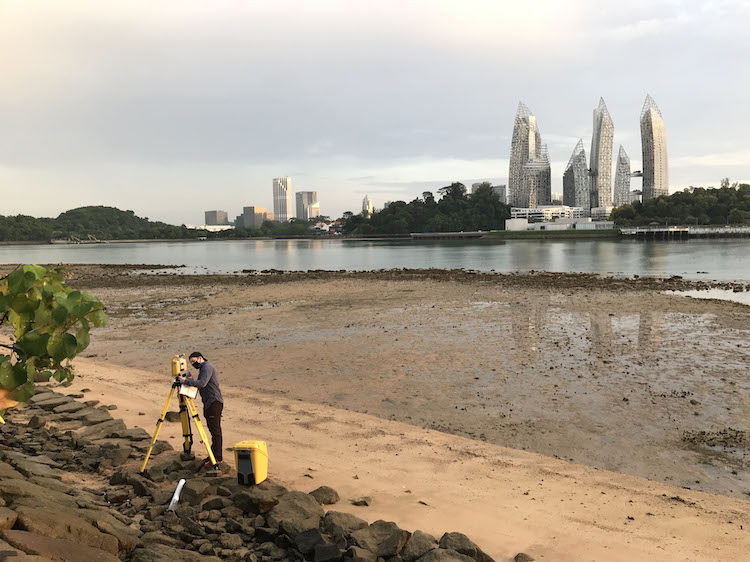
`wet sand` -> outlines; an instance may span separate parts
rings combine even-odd
[[[750,307],[728,302],[704,301],[663,294],[661,289],[690,288],[697,284],[678,280],[616,280],[587,275],[534,275],[494,276],[455,272],[344,274],[209,276],[135,275],[127,268],[79,267],[72,281],[95,292],[107,305],[112,323],[96,333],[86,354],[100,362],[165,373],[173,353],[199,349],[218,367],[223,385],[375,415],[379,417],[685,487],[747,499],[750,492],[749,452],[750,388]]]

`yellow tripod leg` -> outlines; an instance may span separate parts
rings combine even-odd
[[[160,417],[157,421],[156,426],[153,437],[148,450],[142,466],[140,471],[142,474],[145,470],[148,461],[152,452],[154,445],[157,440],[158,434],[163,423],[165,419],[166,414],[169,408],[175,390],[175,386],[172,386],[166,403],[161,413]]]
[[[217,463],[214,456],[210,446],[208,442],[207,436],[203,427],[200,421],[197,410],[194,403],[191,398],[185,396],[185,402],[187,403],[190,413],[194,420],[196,424],[197,429],[202,440],[207,450],[210,461],[214,467]]]
[[[183,394],[178,394],[179,399],[180,413],[183,435],[183,452],[181,456],[182,460],[190,460],[194,458],[194,456],[191,451],[192,450],[193,438],[188,409],[186,402],[186,398]]]

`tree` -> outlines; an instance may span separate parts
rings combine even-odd
[[[89,345],[89,332],[91,327],[105,326],[107,319],[102,303],[94,296],[66,286],[64,268],[58,267],[51,269],[36,265],[23,265],[0,280],[0,326],[7,324],[13,327],[10,345],[0,344],[9,353],[0,355],[0,421],[6,409],[19,402],[28,400],[34,393],[34,384],[39,374],[43,380],[55,379],[60,382],[73,379],[72,359]]]

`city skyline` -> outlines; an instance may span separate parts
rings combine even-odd
[[[746,77],[735,69],[744,67],[750,9],[746,2],[681,4],[665,1],[623,4],[605,9],[592,1],[564,4],[543,0],[532,5],[480,2],[470,6],[428,3],[303,3],[163,2],[159,12],[151,3],[71,0],[63,4],[6,3],[0,25],[3,47],[16,55],[0,58],[0,72],[12,87],[0,91],[0,189],[8,198],[2,213],[50,216],[83,205],[111,205],[174,224],[197,222],[196,209],[229,209],[250,203],[273,207],[268,182],[282,171],[304,189],[325,193],[325,214],[334,217],[358,208],[365,193],[377,201],[406,200],[456,181],[507,184],[513,114],[519,98],[533,108],[548,146],[553,190],[559,191],[565,166],[578,139],[591,142],[590,110],[602,95],[617,125],[614,142],[627,148],[633,170],[643,169],[638,117],[646,91],[658,101],[668,125],[670,192],[692,185],[718,186],[721,177],[750,182],[750,106],[745,103]],[[267,50],[279,26],[290,30],[280,48]],[[729,75],[737,82],[730,88],[719,88]],[[417,30],[403,21],[422,21]],[[291,87],[268,88],[278,82]],[[578,31],[562,35],[560,28]]]

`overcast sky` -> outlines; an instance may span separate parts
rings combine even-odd
[[[636,170],[641,168],[639,113],[648,92],[661,108],[667,130],[671,192],[689,185],[717,185],[722,177],[750,181],[750,5],[748,1],[577,0],[493,1],[334,1],[48,0],[0,0],[0,214],[51,216],[82,205],[111,205],[170,223],[202,224],[204,210],[224,209],[234,218],[246,204],[272,208],[272,178],[291,175],[295,190],[318,190],[322,213],[336,217],[346,210],[359,210],[365,193],[380,207],[385,200],[407,200],[456,180],[506,182],[513,120],[519,99],[531,107],[550,153],[554,192],[562,192],[561,174],[579,137],[590,150],[593,109],[603,95],[615,124],[614,156],[622,143]]]

